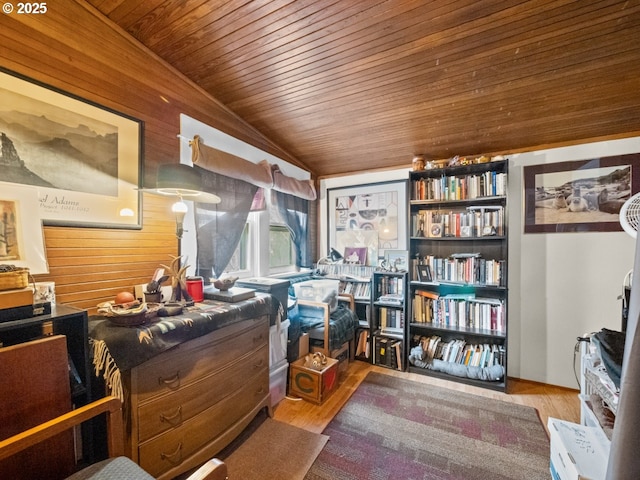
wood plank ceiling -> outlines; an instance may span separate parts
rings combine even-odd
[[[97,9],[296,158],[318,177],[375,169],[409,165],[414,154],[421,153],[435,159],[521,151],[593,140],[637,135],[640,130],[640,1],[572,0],[523,1],[519,0],[226,0],[89,0]]]

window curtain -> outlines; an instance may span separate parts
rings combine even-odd
[[[312,267],[311,252],[308,239],[309,233],[309,201],[296,196],[272,190],[272,198],[282,218],[289,228],[296,250],[296,268]]]
[[[219,278],[229,263],[239,242],[255,197],[258,190],[257,186],[244,181],[211,172],[200,167],[193,166],[200,171],[203,183],[203,190],[217,195],[221,198],[221,202],[217,204],[195,203],[196,238],[197,246],[197,262],[196,275],[203,277],[205,284],[210,284],[210,277]]]

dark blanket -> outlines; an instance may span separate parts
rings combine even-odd
[[[256,292],[255,298],[235,303],[207,300],[203,302],[204,307],[194,307],[180,315],[160,318],[150,323],[133,327],[117,326],[100,316],[92,316],[89,321],[89,336],[92,341],[104,341],[119,371],[126,371],[179,344],[204,335],[240,320],[273,314],[271,298],[268,294]]]
[[[604,366],[609,376],[617,388],[620,389],[620,383],[623,355],[626,335],[622,332],[614,331],[604,328],[599,332],[594,334],[593,338],[601,357]]]

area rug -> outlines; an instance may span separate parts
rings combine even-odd
[[[230,479],[247,480],[302,480],[319,453],[327,442],[328,437],[324,435],[310,432],[269,418],[258,419],[259,426],[244,433],[245,438],[241,439],[237,448],[232,448],[228,456],[220,455],[227,465]]]
[[[448,480],[549,479],[549,441],[536,409],[445,389],[374,372],[370,372],[337,416],[332,420],[323,433],[331,437],[305,477],[306,480],[373,479],[444,479]]]

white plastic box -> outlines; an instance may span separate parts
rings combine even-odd
[[[281,362],[287,358],[288,331],[290,324],[290,320],[288,319],[270,327],[270,357],[269,364],[270,368],[281,363]]]
[[[270,370],[270,384],[271,403],[273,407],[285,398],[287,390],[287,380],[289,363],[285,360],[281,364],[276,366]]]
[[[548,422],[548,427],[550,434],[550,458],[552,478],[562,480],[580,480],[584,479],[595,480],[605,479],[609,452],[609,441],[599,428],[580,425],[549,417]]]
[[[308,300],[318,302],[323,302],[333,292],[338,293],[339,280],[325,279],[321,279],[319,280],[310,280],[293,284],[294,290],[297,298],[303,300]]]

